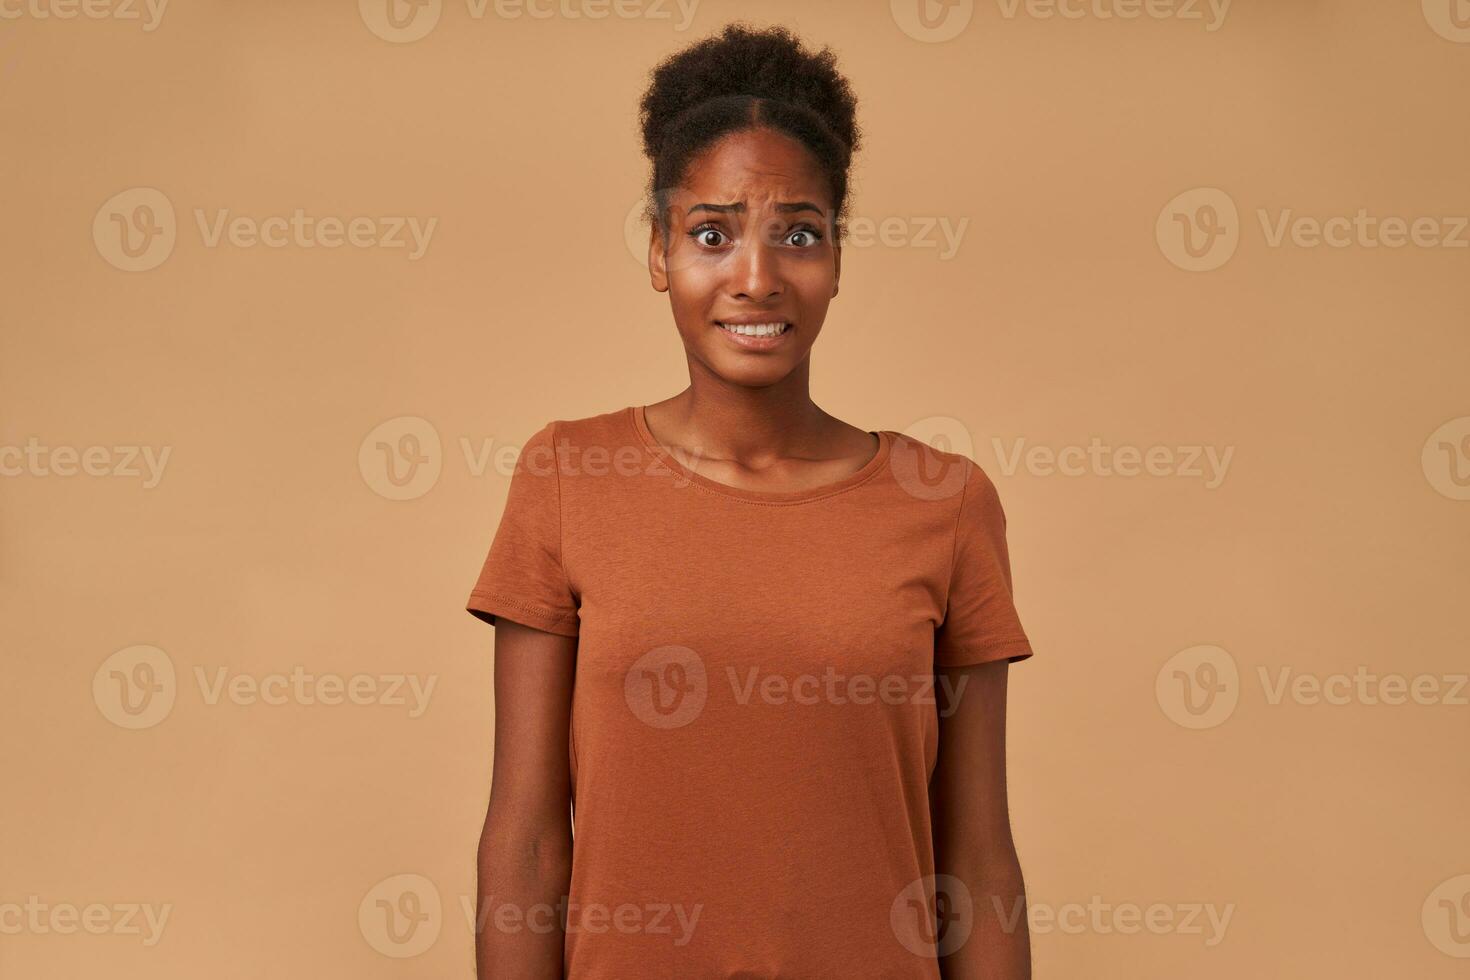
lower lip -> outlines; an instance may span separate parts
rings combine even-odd
[[[715,328],[731,342],[743,350],[758,351],[764,351],[773,349],[783,344],[794,330],[794,325],[789,325],[780,334],[769,336],[753,336],[734,333],[715,323]]]

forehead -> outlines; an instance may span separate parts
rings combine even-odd
[[[698,201],[723,203],[810,200],[825,207],[829,205],[830,188],[826,177],[813,155],[799,142],[783,134],[762,128],[734,133],[722,138],[691,161],[680,188]]]

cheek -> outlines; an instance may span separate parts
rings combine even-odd
[[[832,289],[836,281],[835,268],[829,259],[824,261],[813,261],[801,263],[798,267],[793,269],[789,280],[798,294],[803,305],[814,307],[827,305],[831,299]]]
[[[692,256],[686,252],[682,254],[671,253],[669,257],[669,274],[670,292],[676,309],[695,315],[710,308],[719,295],[723,278],[719,264],[704,257]]]

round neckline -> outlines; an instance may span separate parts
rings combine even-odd
[[[684,465],[673,452],[659,443],[649,429],[645,415],[645,405],[635,405],[626,410],[634,428],[646,449],[664,461],[678,476],[703,489],[723,495],[752,502],[785,504],[805,502],[826,497],[855,487],[869,480],[885,466],[891,450],[892,434],[886,430],[868,430],[869,434],[878,436],[879,446],[875,454],[858,470],[834,482],[807,489],[783,491],[760,490],[737,487],[713,480]]]

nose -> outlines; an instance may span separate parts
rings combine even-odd
[[[753,233],[746,235],[735,251],[732,260],[730,288],[735,298],[761,302],[781,295],[784,289],[778,243],[768,241],[769,236],[763,228],[757,228]]]

